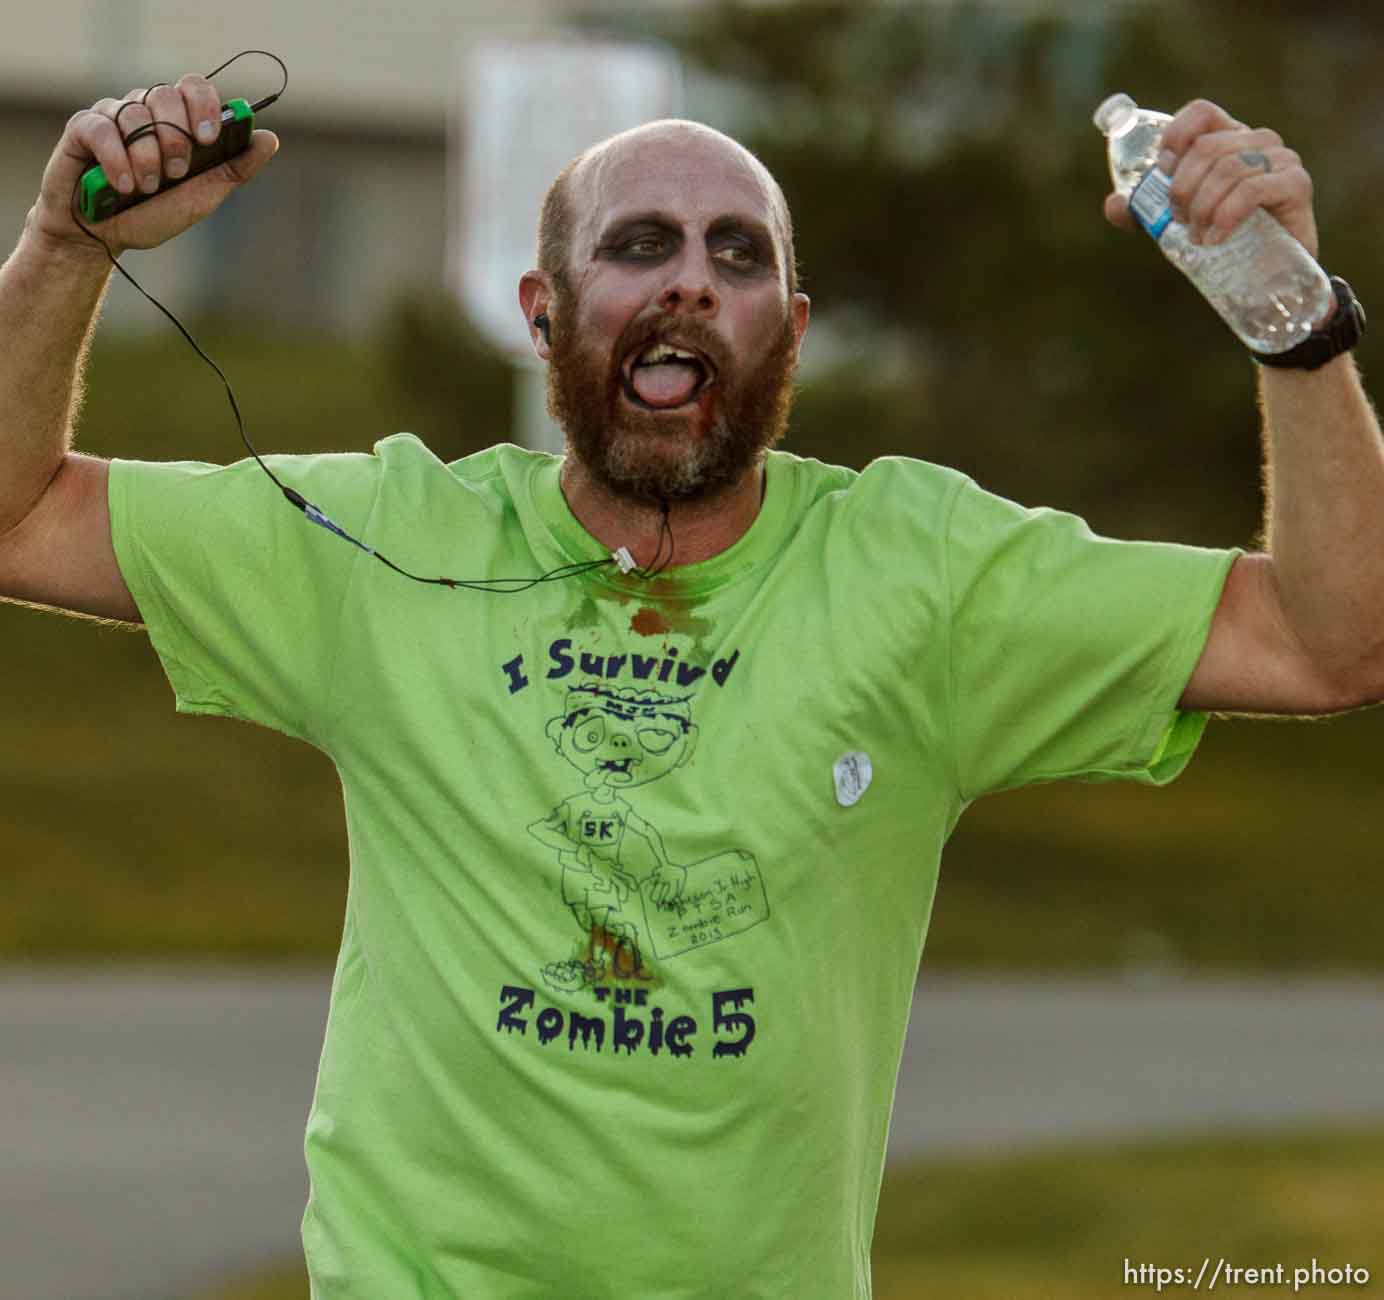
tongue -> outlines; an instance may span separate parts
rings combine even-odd
[[[632,387],[644,402],[653,407],[676,407],[688,401],[697,387],[701,377],[700,368],[686,363],[671,361],[649,366],[636,367],[631,374]]]

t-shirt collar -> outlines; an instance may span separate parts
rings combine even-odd
[[[765,488],[760,510],[746,532],[726,550],[700,562],[684,565],[675,563],[658,580],[661,596],[699,596],[744,577],[782,546],[788,528],[795,485],[789,458],[770,452],[765,457]],[[544,457],[536,460],[530,474],[530,493],[540,520],[567,563],[579,563],[602,558],[611,551],[590,534],[574,516],[560,488],[562,457]],[[620,591],[647,592],[650,580],[622,574],[614,564],[588,573],[585,578]]]

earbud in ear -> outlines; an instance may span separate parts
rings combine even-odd
[[[550,344],[550,325],[549,320],[546,314],[540,314],[533,318],[533,324],[542,333],[545,344]]]

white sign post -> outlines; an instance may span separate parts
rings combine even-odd
[[[471,40],[457,53],[450,143],[448,277],[474,324],[516,364],[516,440],[530,447],[561,452],[562,438],[545,413],[546,367],[533,353],[518,299],[518,281],[524,272],[536,266],[536,230],[543,196],[560,169],[596,141],[639,124],[682,113],[682,73],[677,53],[665,45],[576,38],[495,36]]]

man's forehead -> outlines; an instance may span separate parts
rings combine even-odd
[[[699,123],[676,121],[655,122],[604,141],[583,156],[572,177],[571,197],[577,218],[578,248],[590,251],[606,223],[634,210],[705,211],[714,219],[732,211],[762,221],[783,240],[785,232],[779,209],[781,198],[775,181],[760,161],[731,138]]]

